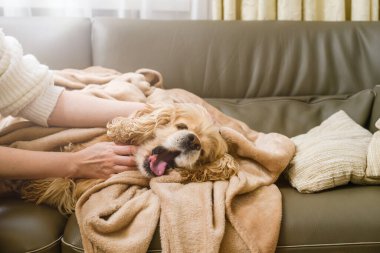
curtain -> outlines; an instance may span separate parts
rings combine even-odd
[[[0,16],[14,17],[33,16],[54,16],[77,17],[85,17],[106,16],[135,19],[209,19],[211,16],[210,0],[0,0]]]
[[[136,19],[190,19],[195,20],[199,19],[230,20],[273,20],[338,21],[352,20],[353,21],[374,21],[379,20],[379,0],[0,0],[0,16],[6,16],[10,17],[19,16],[57,16],[80,17],[110,16],[114,17]]]
[[[379,20],[379,0],[212,0],[211,6],[211,10],[212,19],[217,20],[294,20],[299,21],[303,20],[308,21],[344,21],[348,20],[357,21],[375,21]]]

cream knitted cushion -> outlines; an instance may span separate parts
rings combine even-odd
[[[369,145],[367,159],[367,166],[366,175],[368,178],[368,180],[372,179],[377,181],[380,182],[380,131],[377,131],[373,136]],[[380,128],[380,119],[378,119],[375,125],[379,130]]]
[[[315,127],[305,134],[294,137],[292,139],[296,145],[296,154],[291,163],[287,173],[291,185],[301,192],[306,193],[314,192],[323,190],[346,184],[350,181],[354,183],[365,183],[365,174],[367,154],[367,149],[372,136],[370,132],[356,123],[343,111],[339,111],[331,116],[323,122],[319,126]]]

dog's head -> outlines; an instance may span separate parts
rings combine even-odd
[[[170,169],[174,168],[178,169],[192,181],[217,180],[226,179],[236,171],[236,165],[233,161],[232,157],[228,155],[228,146],[226,142],[219,133],[219,128],[212,119],[208,112],[201,105],[182,103],[184,104],[175,104],[154,106],[149,106],[128,118],[118,118],[112,121],[108,126],[108,135],[117,142],[132,144],[139,146],[136,156],[136,160],[139,170],[145,175],[149,177],[160,176]]]

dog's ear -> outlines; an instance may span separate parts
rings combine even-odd
[[[114,141],[118,143],[123,143],[128,144],[137,145],[141,144],[150,139],[154,137],[154,132],[155,128],[165,125],[172,121],[175,115],[175,111],[174,106],[170,105],[164,106],[154,106],[148,105],[143,109],[138,111],[133,115],[127,118],[123,117],[119,117],[114,119],[109,123],[107,125],[107,135]]]
[[[207,176],[209,180],[213,181],[220,180],[226,180],[230,179],[233,175],[237,174],[238,170],[238,163],[230,154],[226,153],[223,156],[215,161],[205,165],[204,172],[205,176]]]
[[[180,174],[185,180],[193,182],[217,181],[222,180],[227,180],[229,179],[238,172],[238,166],[239,166],[237,162],[232,156],[225,152],[222,157],[212,162],[205,164],[200,165],[198,169],[192,170],[185,169],[183,170],[179,170]]]

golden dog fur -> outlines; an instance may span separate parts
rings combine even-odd
[[[190,132],[196,135],[200,141],[201,147],[201,152],[194,163],[190,163],[177,169],[186,181],[198,182],[212,180],[226,180],[236,173],[238,168],[237,164],[232,156],[228,152],[228,146],[226,142],[219,133],[219,128],[216,123],[202,106],[194,104],[184,103],[182,104],[173,104],[153,106],[149,106],[128,118],[117,118],[107,125],[108,130],[107,135],[100,136],[89,142],[79,145],[70,145],[66,147],[66,151],[77,151],[95,143],[103,141],[114,141],[118,143],[138,145],[139,147],[136,156],[136,160],[140,170],[144,175],[144,170],[142,166],[145,157],[152,152],[153,148],[161,144],[167,140],[170,135],[178,131],[177,124],[185,125]],[[24,199],[38,203],[44,203],[56,207],[63,213],[71,213],[75,210],[75,205],[79,197],[88,189],[105,180],[95,179],[72,179],[59,178],[55,179],[44,179],[28,181],[21,189],[21,194]]]

